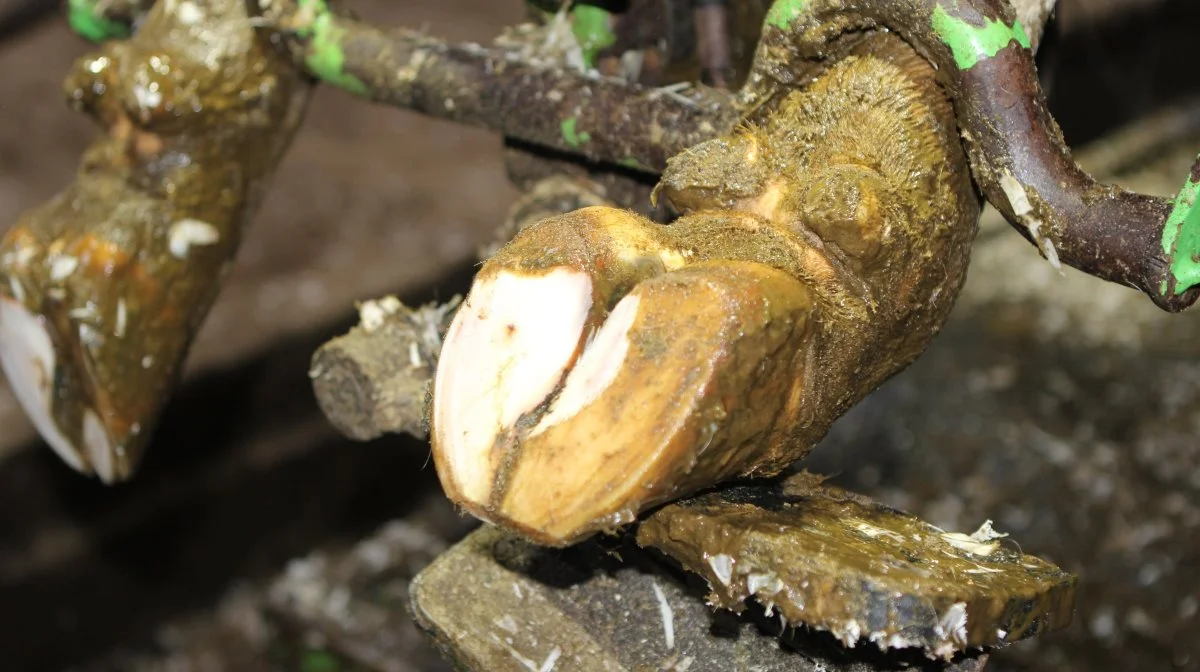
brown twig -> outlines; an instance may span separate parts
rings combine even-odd
[[[392,296],[366,302],[360,308],[360,323],[347,334],[329,341],[315,353],[309,373],[319,405],[330,422],[344,435],[355,440],[366,441],[388,433],[408,433],[423,439],[429,431],[426,414],[428,389],[441,347],[442,338],[458,304],[457,299],[445,304],[409,309]]]
[[[486,48],[475,44],[451,45],[404,28],[386,30],[366,23],[343,18],[331,19],[343,59],[333,70],[314,48],[314,17],[292,4],[277,0],[267,11],[268,27],[301,37],[290,42],[296,56],[324,79],[377,102],[418,111],[434,117],[485,128],[516,139],[601,162],[653,172],[661,171],[670,156],[731,129],[741,117],[728,96],[700,86],[680,90],[653,88],[574,69],[516,48]]]

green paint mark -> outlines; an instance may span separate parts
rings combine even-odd
[[[73,31],[92,42],[100,42],[111,39],[128,37],[131,29],[126,24],[106,18],[95,0],[69,0],[68,7],[68,23]]]
[[[986,19],[983,26],[974,26],[962,20],[950,16],[942,6],[938,5],[934,10],[932,17],[932,28],[950,48],[957,66],[962,70],[968,70],[981,60],[993,57],[1013,41],[1025,48],[1030,48],[1031,42],[1020,21],[1015,21],[1013,25],[1009,26],[998,20]]]
[[[309,52],[304,61],[308,69],[321,80],[360,96],[368,96],[368,87],[359,79],[344,71],[345,54],[341,46],[341,40],[345,33],[345,28],[339,24],[324,0],[299,0],[298,5],[301,11],[310,13],[313,19],[310,25],[297,31],[300,36],[310,40]]]
[[[562,136],[567,145],[573,149],[578,149],[582,144],[590,141],[590,134],[586,132],[577,132],[577,117],[569,117],[561,122],[561,128]]]
[[[587,68],[594,68],[595,60],[599,52],[615,43],[617,38],[610,27],[610,13],[602,8],[589,5],[578,5],[572,8],[572,31],[583,52],[584,61]]]
[[[301,660],[301,672],[338,672],[342,669],[339,660],[329,653],[323,650],[313,649],[304,653]]]
[[[784,30],[788,29],[794,21],[804,14],[809,0],[776,0],[769,9],[766,18],[766,24]]]
[[[1173,209],[1164,225],[1162,241],[1163,250],[1169,260],[1171,272],[1175,279],[1175,294],[1180,295],[1200,282],[1200,208],[1196,205],[1200,197],[1200,183],[1189,178],[1176,197]],[[1165,281],[1162,290],[1165,295],[1167,289]]]

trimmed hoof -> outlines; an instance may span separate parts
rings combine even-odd
[[[449,496],[473,515],[518,531],[542,544],[565,545],[629,522],[648,507],[778,461],[780,441],[799,413],[801,387],[797,357],[808,334],[811,302],[807,288],[783,272],[753,262],[699,262],[668,273],[663,267],[622,294],[614,277],[630,270],[573,263],[523,275],[485,267],[446,337],[434,392],[433,444],[438,473]]]

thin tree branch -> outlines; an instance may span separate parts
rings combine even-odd
[[[327,13],[318,15],[313,2],[292,3],[276,0],[265,10],[266,28],[301,38],[289,41],[294,53],[314,74],[357,95],[438,118],[490,129],[512,138],[602,162],[650,172],[662,171],[668,158],[686,148],[731,130],[741,116],[728,95],[704,87],[652,88],[573,69],[520,48],[485,47],[473,44],[451,45],[404,28],[385,29]]]

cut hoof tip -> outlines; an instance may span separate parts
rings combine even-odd
[[[775,269],[743,262],[704,262],[640,282],[605,315],[592,306],[614,303],[593,295],[587,275],[564,267],[532,276],[502,270],[479,279],[446,337],[434,390],[433,455],[446,495],[473,515],[512,530],[544,545],[564,546],[632,522],[641,511],[778,459],[774,425],[788,421],[796,378],[790,356],[806,336],[811,302],[803,286]]]

